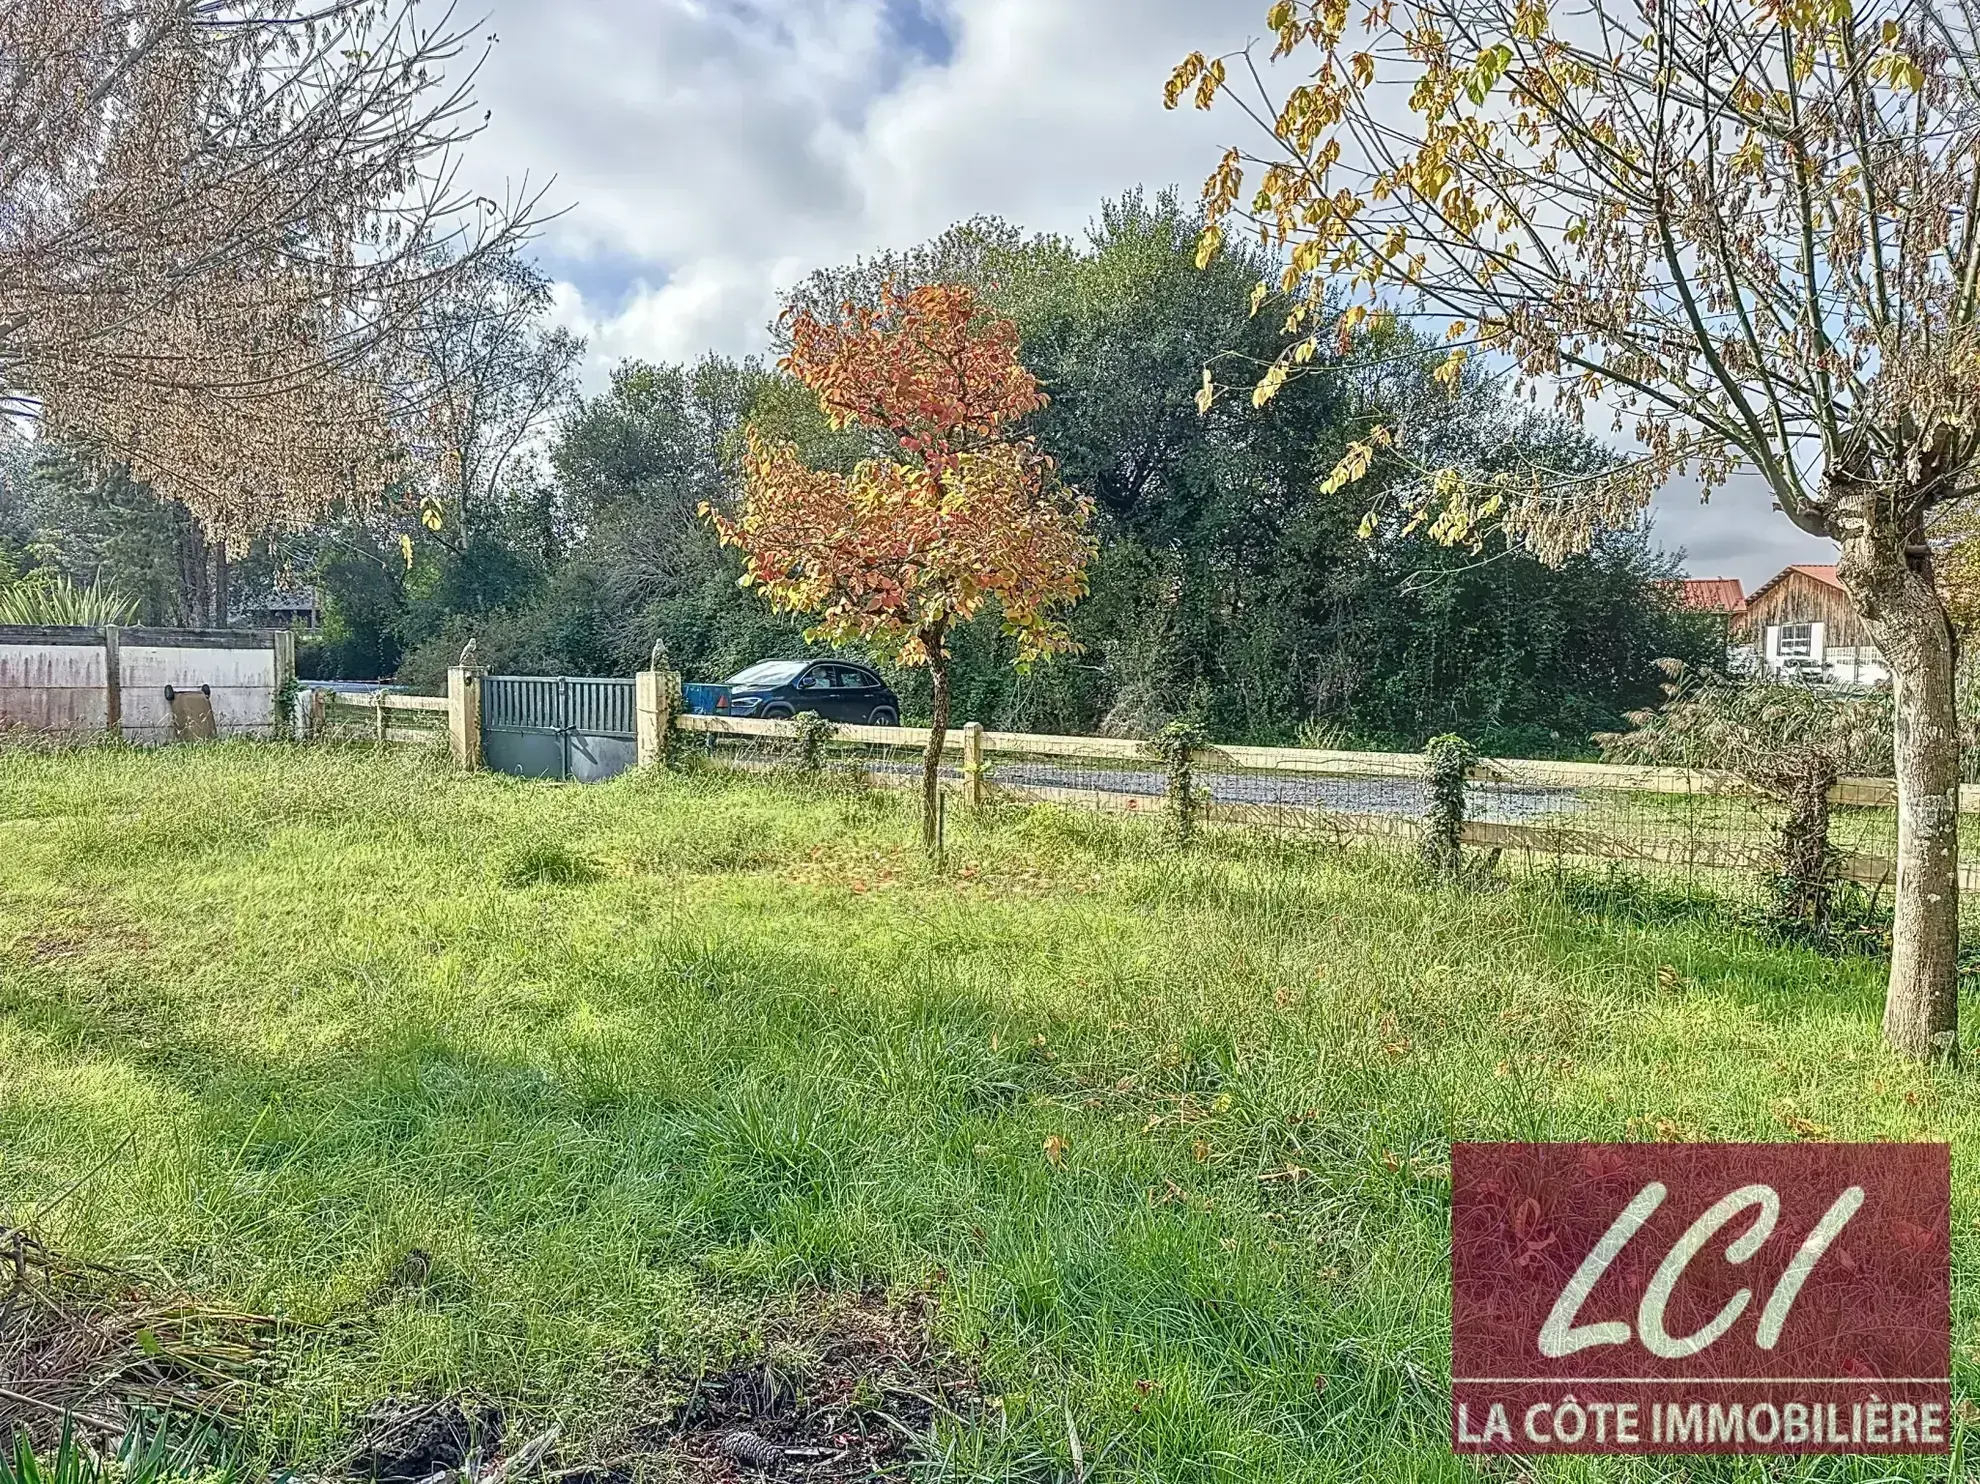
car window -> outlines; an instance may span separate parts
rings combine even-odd
[[[801,661],[765,661],[749,667],[730,678],[727,683],[732,686],[778,686],[790,683],[805,667],[807,662]]]
[[[825,690],[833,688],[833,667],[820,665],[810,669],[797,681],[796,688],[805,691]]]
[[[869,673],[853,667],[842,667],[840,671],[840,687],[852,690],[863,690],[872,688],[875,683],[873,678]]]

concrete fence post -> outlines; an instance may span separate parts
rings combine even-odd
[[[386,693],[381,689],[373,693],[372,704],[374,711],[373,726],[374,740],[377,747],[383,749],[388,741],[388,713],[384,703]]]
[[[984,768],[985,762],[985,730],[980,723],[972,722],[964,725],[962,740],[962,777],[965,802],[972,808],[979,808],[985,803],[987,790]]]
[[[121,739],[123,733],[122,720],[120,631],[116,625],[106,625],[103,629],[105,660],[105,729],[107,736],[113,740]]]
[[[648,669],[636,675],[636,759],[638,767],[645,768],[666,764],[670,756],[674,718],[679,709],[680,677],[673,672]]]
[[[481,717],[479,675],[465,666],[453,666],[448,671],[448,722],[451,753],[457,765],[469,771],[482,767]]]

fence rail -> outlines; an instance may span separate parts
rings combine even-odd
[[[1776,806],[1732,774],[1718,771],[1511,759],[1483,759],[1471,770],[1463,842],[1541,867],[1565,862],[1624,867],[1655,876],[1755,875],[1770,869],[1781,824]],[[1427,798],[1424,759],[1418,754],[1210,745],[1194,750],[1191,765],[1202,820],[1345,840],[1405,842],[1417,839]],[[981,800],[1058,804],[1115,814],[1160,816],[1167,807],[1165,765],[1147,743],[1130,739],[994,732],[960,726],[946,734],[942,771],[946,786]],[[1884,888],[1893,878],[1894,780],[1849,777],[1832,789],[1836,875],[1870,888]],[[885,787],[918,787],[928,729],[842,726],[835,729],[825,759]],[[756,771],[790,761],[799,735],[793,721],[682,715],[671,722],[717,761]],[[1962,890],[1980,892],[1980,861],[1962,869]],[[1969,788],[1959,801],[1963,813],[1980,813],[1980,788]]]
[[[1784,819],[1781,807],[1725,771],[1485,758],[1471,769],[1466,787],[1464,843],[1536,869],[1575,861],[1662,877],[1757,878],[1777,859]],[[1209,823],[1332,839],[1409,842],[1419,838],[1429,798],[1424,757],[1410,754],[1210,744],[1193,750],[1188,766],[1195,817]],[[852,770],[874,785],[910,789],[922,781],[929,728],[837,725],[824,742],[795,721],[677,713],[672,677],[654,673],[627,681],[543,680],[578,708],[558,723],[564,731],[587,717],[617,738],[630,727],[626,762],[653,763],[668,754],[667,736],[721,764],[757,772],[791,765],[808,750],[807,764]],[[987,731],[971,724],[947,731],[939,771],[943,787],[965,801],[1057,804],[1119,815],[1160,816],[1171,809],[1169,762],[1148,743],[1133,739]],[[456,669],[446,698],[320,691],[311,697],[316,734],[384,744],[438,745],[450,739],[456,757],[471,767],[481,764],[483,710],[492,729],[502,723],[531,679],[486,681]],[[1894,878],[1895,782],[1889,778],[1842,779],[1831,791],[1833,864],[1838,877],[1878,890]],[[1980,820],[1965,844],[1961,891],[1980,892]],[[1980,785],[1961,790],[1961,815],[1980,815]],[[394,725],[407,712],[422,725]],[[567,767],[550,776],[583,776]]]

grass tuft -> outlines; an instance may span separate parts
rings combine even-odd
[[[524,888],[543,885],[560,886],[585,885],[599,880],[602,874],[595,863],[554,842],[539,841],[522,845],[509,852],[501,862],[500,879],[503,885],[512,888]]]

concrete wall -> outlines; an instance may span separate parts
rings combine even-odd
[[[136,628],[28,628],[0,626],[0,727],[51,733],[104,733],[114,711],[123,737],[134,742],[157,743],[173,739],[171,711],[165,692],[208,690],[218,735],[273,734],[277,696],[293,653],[286,635],[268,631],[189,631]],[[109,659],[115,656],[114,687]]]
[[[32,630],[0,627],[0,674],[0,726],[55,733],[102,732],[107,726],[106,649],[101,631],[85,629]]]

